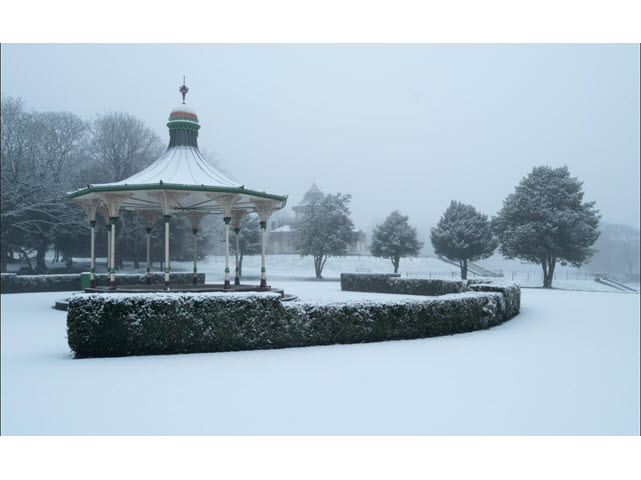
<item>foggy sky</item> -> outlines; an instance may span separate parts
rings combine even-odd
[[[124,110],[146,121],[164,139],[168,139],[166,124],[170,109],[181,102],[178,90],[184,73],[190,90],[186,103],[197,111],[201,125],[199,144],[202,150],[215,153],[226,171],[249,188],[290,195],[289,206],[298,202],[314,180],[325,193],[352,193],[352,216],[357,226],[368,231],[395,208],[408,215],[422,233],[435,223],[453,198],[493,216],[519,180],[536,165],[568,166],[572,174],[583,180],[587,200],[595,200],[606,221],[639,226],[639,45],[7,45],[2,46],[2,93],[22,98],[35,110],[67,110],[88,118],[102,111]]]

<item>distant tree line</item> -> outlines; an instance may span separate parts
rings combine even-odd
[[[23,258],[28,272],[47,272],[45,253],[54,248],[54,261],[61,260],[71,265],[75,256],[89,256],[89,233],[87,216],[82,209],[66,198],[66,192],[91,184],[119,181],[145,168],[160,155],[165,147],[164,142],[140,120],[125,112],[108,112],[87,120],[68,112],[39,112],[28,110],[20,99],[2,95],[1,116],[1,250],[2,272],[15,257]],[[600,215],[592,202],[584,202],[582,184],[566,167],[555,168],[541,166],[533,169],[506,198],[500,211],[492,220],[472,206],[453,201],[429,235],[435,253],[460,263],[461,278],[467,278],[468,263],[488,257],[498,250],[504,257],[541,265],[544,287],[551,287],[557,265],[583,266],[598,252],[594,246],[600,234]],[[300,255],[313,257],[316,278],[321,278],[326,258],[345,255],[355,235],[349,208],[351,196],[338,193],[312,204],[294,230],[294,248]],[[374,230],[370,250],[374,256],[390,259],[394,272],[398,272],[401,258],[418,255],[423,245],[408,217],[395,210]],[[594,262],[605,270],[624,264],[630,273],[639,272],[638,231],[617,231],[608,226],[599,246],[611,253],[597,255]],[[131,261],[137,269],[145,257],[145,233],[142,219],[134,212],[121,212],[117,229],[116,266],[122,266],[124,260]],[[170,245],[173,259],[191,259],[191,228],[187,219],[177,216],[172,223]],[[199,251],[202,257],[221,236],[222,222],[218,216],[207,216],[199,227]],[[249,217],[244,219],[241,231],[239,256],[241,264],[245,254],[254,254],[260,251],[259,231]],[[161,260],[165,244],[159,217],[152,231],[152,258]],[[97,220],[97,256],[106,255],[106,222]],[[623,235],[626,248],[617,248]]]
[[[71,112],[40,112],[29,110],[22,100],[3,95],[1,101],[1,227],[0,258],[3,272],[7,272],[7,264],[17,258],[23,259],[29,272],[42,273],[49,269],[45,261],[45,253],[52,248],[55,252],[54,260],[65,261],[70,267],[75,256],[89,257],[89,232],[87,216],[81,208],[66,198],[67,192],[92,184],[119,181],[150,165],[164,150],[165,142],[139,119],[125,112],[107,112],[86,120]],[[136,268],[144,261],[146,244],[144,225],[139,215],[134,212],[121,212],[116,230],[116,265],[121,267],[124,260],[133,261]],[[191,228],[187,220],[178,216],[172,224],[170,243],[173,259],[191,259]],[[207,216],[199,227],[199,251],[206,252],[221,230],[222,221],[214,216]],[[164,244],[160,218],[152,232],[152,258],[161,260]],[[106,229],[99,213],[97,220],[97,256],[106,256]]]
[[[515,191],[507,196],[500,211],[492,220],[473,207],[453,200],[429,235],[435,253],[459,263],[462,279],[467,279],[468,263],[490,257],[497,249],[507,259],[517,259],[542,266],[543,287],[551,287],[556,267],[560,265],[582,266],[592,258],[597,251],[593,247],[599,236],[600,215],[592,202],[584,202],[582,184],[577,178],[571,176],[567,167],[554,168],[542,166],[534,168],[516,187]],[[353,240],[353,225],[349,217],[349,196],[338,194],[311,206],[301,222],[297,225],[295,247],[302,256],[313,255],[317,279],[321,277],[327,257],[344,255],[348,244]],[[401,258],[418,255],[423,245],[418,238],[416,229],[409,224],[409,218],[395,210],[374,230],[370,250],[372,255],[391,260],[394,273],[398,272]],[[639,264],[638,256],[626,249],[626,260],[630,269]]]

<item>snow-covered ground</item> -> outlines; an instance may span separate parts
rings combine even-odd
[[[267,255],[267,277],[272,283],[284,280],[314,280],[314,269],[312,257],[302,258],[298,255]],[[347,256],[345,257],[332,257],[327,260],[323,273],[325,280],[337,280],[343,272],[393,273],[393,267],[389,260],[368,256]],[[403,276],[413,277],[457,279],[461,275],[458,267],[433,257],[402,258],[398,272]],[[558,273],[554,283],[555,288],[584,291],[620,292],[619,290],[596,282],[588,278],[588,273],[580,273],[575,269],[567,267],[558,267]],[[541,287],[542,279],[538,267],[511,261],[509,265],[521,269],[529,268],[529,270],[504,270],[504,279],[514,281],[523,287]],[[224,278],[224,257],[212,255],[198,263],[198,271],[206,273],[208,283],[222,283]],[[249,256],[244,259],[243,274],[246,280],[258,283],[260,276],[260,256]],[[193,267],[192,261],[171,261],[172,271],[191,272]],[[131,272],[144,273],[144,262],[138,270],[133,270],[133,264],[126,262],[123,273]],[[103,258],[97,258],[97,272],[106,272]],[[75,263],[89,267],[89,259],[77,258]],[[15,263],[9,265],[9,271],[16,272],[21,265]],[[49,252],[46,257],[49,267],[54,252]],[[154,263],[154,270],[159,272],[159,263]],[[235,260],[232,255],[232,275]],[[475,276],[470,272],[470,278]],[[63,264],[56,264],[59,268]]]
[[[639,435],[639,299],[637,295],[527,289],[523,291],[522,313],[504,325],[485,331],[419,340],[265,351],[73,360],[65,339],[65,313],[50,308],[63,293],[48,293],[2,295],[1,347],[1,396],[2,434],[342,434],[385,435],[464,434]],[[277,284],[304,299],[362,298],[383,295],[341,292],[339,282],[283,281]]]
[[[313,261],[311,257],[302,258],[297,255],[273,255],[267,257],[267,276],[271,283],[278,285],[287,280],[307,280],[314,281],[314,272]],[[329,257],[323,271],[323,277],[327,280],[338,280],[341,272],[393,273],[393,268],[389,260],[368,256]],[[460,268],[433,257],[417,257],[401,259],[399,272],[402,276],[428,278],[460,279]],[[586,279],[573,272],[568,272],[564,270],[553,283],[555,288],[571,290],[588,291],[619,292],[617,289]],[[224,257],[213,256],[199,262],[198,269],[206,274],[207,281],[211,283],[222,283],[224,276]],[[247,281],[257,281],[260,276],[260,256],[245,257],[243,264],[243,275]],[[541,287],[542,279],[538,273],[517,273],[514,281],[524,287]],[[194,265],[190,262],[172,262],[172,270],[177,271],[191,271]],[[513,281],[511,272],[505,272],[505,280]]]

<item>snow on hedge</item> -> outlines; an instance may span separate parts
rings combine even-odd
[[[67,319],[68,342],[77,357],[104,357],[159,354],[231,351],[358,343],[421,338],[485,329],[499,324],[518,314],[520,291],[516,285],[484,285],[466,292],[433,297],[419,297],[412,299],[336,302],[281,302],[279,295],[271,293],[167,293],[145,294],[82,294],[70,299]]]
[[[341,290],[348,291],[403,294],[431,296],[465,292],[469,290],[470,285],[475,284],[499,284],[495,280],[481,278],[469,280],[437,279],[407,278],[401,278],[400,274],[343,273],[341,276]]]
[[[76,291],[81,290],[81,274],[77,273],[75,274],[29,275],[2,274],[0,278],[0,293],[54,292],[59,291]],[[116,284],[121,286],[128,285],[137,285],[144,284],[146,279],[145,274],[116,274]],[[192,284],[193,273],[171,273],[171,280],[173,284]],[[152,284],[162,284],[164,279],[164,274],[156,272],[151,274],[151,280]],[[96,282],[98,286],[104,286],[107,282],[107,273],[96,274]],[[205,282],[205,273],[198,273],[198,282],[201,284]]]

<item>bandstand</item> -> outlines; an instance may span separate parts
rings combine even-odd
[[[222,215],[224,221],[225,253],[224,285],[211,285],[214,289],[247,291],[252,286],[240,285],[238,258],[236,254],[236,272],[233,286],[230,280],[229,255],[230,227],[234,229],[237,253],[241,220],[245,214],[256,212],[260,223],[262,243],[261,280],[256,289],[267,291],[265,251],[265,232],[269,216],[286,205],[287,197],[262,191],[252,190],[226,177],[203,158],[198,147],[199,120],[194,110],[185,105],[185,96],[189,90],[184,83],[179,89],[183,103],[171,111],[167,125],[169,129],[169,144],[162,156],[148,167],[132,176],[117,182],[91,185],[68,194],[68,198],[80,204],[87,213],[91,231],[91,254],[90,289],[117,290],[115,270],[116,238],[115,230],[119,213],[124,210],[135,211],[143,217],[145,223],[147,250],[146,286],[140,286],[142,290],[155,290],[151,284],[151,242],[152,222],[158,216],[163,216],[165,233],[164,290],[171,290],[169,238],[171,218],[176,215],[185,215],[191,223],[193,237],[193,285],[197,285],[197,235],[200,222],[207,215]],[[104,286],[97,286],[95,276],[95,230],[97,213],[101,213],[108,226],[108,283]],[[181,284],[181,291],[191,287]],[[191,288],[202,290],[203,285]]]

